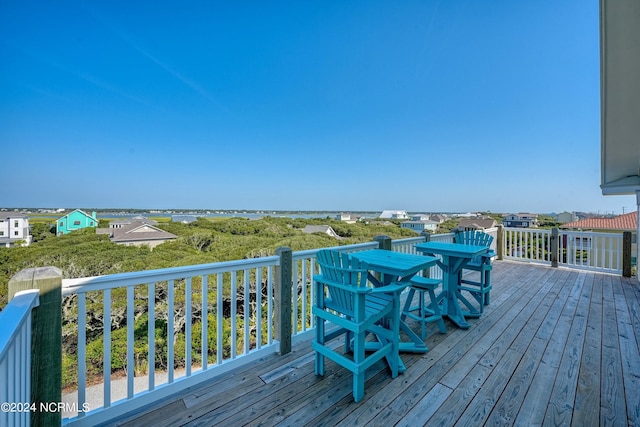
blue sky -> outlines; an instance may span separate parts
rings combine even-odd
[[[0,1],[0,139],[4,154],[0,177],[0,206],[225,209],[368,210],[542,212],[573,210],[623,213],[635,208],[635,197],[600,195],[600,129],[598,4],[597,0],[495,1],[474,0],[432,1],[145,2]]]

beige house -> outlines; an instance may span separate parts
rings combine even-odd
[[[130,219],[124,220],[112,221],[109,228],[95,230],[99,234],[108,234],[113,243],[129,246],[147,246],[153,248],[167,241],[173,240],[178,237],[171,233],[165,231],[155,226],[158,222],[142,217],[135,217]]]

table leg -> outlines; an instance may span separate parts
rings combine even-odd
[[[447,316],[454,324],[463,329],[467,329],[471,326],[466,322],[464,314],[458,303],[458,286],[461,270],[448,272],[445,269],[444,274],[444,281],[445,287],[443,291],[443,315]]]

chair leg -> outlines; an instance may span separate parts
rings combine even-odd
[[[489,305],[490,303],[490,270],[486,270],[483,282],[483,287],[487,288],[488,289],[483,289],[484,297],[484,305]]]
[[[422,340],[426,339],[426,324],[430,322],[437,321],[439,330],[442,333],[446,333],[446,329],[437,298],[434,289],[428,288],[411,288],[403,309],[401,319],[404,320],[407,315],[420,322]],[[418,306],[412,306],[413,298],[417,290],[419,297]],[[430,304],[426,304],[425,299],[425,293],[428,292],[430,300]],[[418,310],[418,314],[411,314],[411,312]]]
[[[358,368],[353,373],[353,391],[354,401],[357,402],[361,400],[364,396],[365,382],[365,371]],[[353,356],[355,365],[358,365],[364,361],[365,357],[365,334],[363,333],[355,335],[354,340]]]
[[[428,290],[431,301],[430,308],[433,312],[433,316],[437,319],[438,328],[441,333],[445,333],[447,332],[439,305],[433,289]]]
[[[320,320],[316,325],[316,342],[320,345],[324,346],[325,342],[325,337],[324,339],[325,331],[325,324],[324,320]],[[320,376],[324,376],[324,356],[320,352],[316,351],[315,354],[315,374]]]

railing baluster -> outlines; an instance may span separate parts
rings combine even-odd
[[[148,374],[148,386],[149,390],[155,390],[155,282],[150,282],[148,285],[148,344],[147,358]]]
[[[78,388],[78,407],[82,407],[86,401],[86,292],[82,292],[78,294],[78,346],[77,350]],[[78,416],[80,417],[84,416],[84,412],[79,412]]]
[[[134,332],[135,313],[134,304],[134,287],[130,285],[127,289],[127,369],[127,398],[129,399],[133,398],[134,392],[134,379],[135,375],[134,362],[134,339],[135,341]]]
[[[248,269],[243,270],[244,278],[244,339],[244,354],[248,354],[250,350],[250,328],[251,324],[250,307],[250,273]]]
[[[272,267],[268,267],[268,312],[267,319],[273,319],[273,297],[274,299],[273,290],[273,285],[274,281],[273,274],[274,271]],[[269,345],[273,344],[273,322],[269,321],[267,324],[268,330],[268,343]]]
[[[208,275],[202,275],[201,292],[201,303],[202,307],[201,312],[201,323],[202,327],[201,336],[201,366],[203,371],[207,370],[208,366],[208,314]]]
[[[294,335],[299,332],[298,323],[299,323],[298,294],[299,289],[298,284],[299,280],[298,271],[298,261],[294,259],[293,261],[292,284],[292,294],[291,292],[292,300],[292,318],[294,319],[293,323],[292,334]]]
[[[223,274],[218,272],[217,277],[216,285],[217,297],[217,317],[216,338],[217,342],[216,355],[216,362],[218,365],[222,364],[223,358],[223,340],[224,332],[223,313],[224,309],[223,298]]]
[[[192,285],[192,277],[186,277],[185,296],[185,318],[186,316],[185,325],[185,374],[187,377],[191,376],[192,356]]]
[[[105,289],[103,293],[103,405],[106,409],[111,406],[111,327],[111,289]]]
[[[262,282],[262,267],[256,269],[256,349],[260,349],[262,346]]]
[[[174,280],[169,280],[167,287],[167,349],[168,353],[167,357],[168,383],[174,383],[174,345],[175,341],[174,336],[174,286]]]
[[[231,359],[235,359],[237,355],[237,296],[236,298],[237,290],[237,286],[236,282],[237,278],[237,274],[236,270],[231,272]]]

